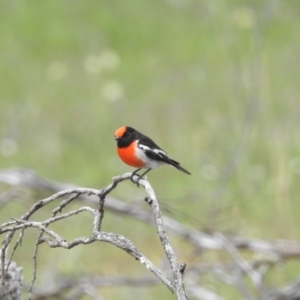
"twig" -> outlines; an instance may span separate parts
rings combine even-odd
[[[66,190],[78,190],[77,186],[70,184],[57,182],[48,180],[41,177],[31,170],[25,169],[8,169],[6,170],[0,170],[0,181],[13,186],[22,186],[39,190],[48,191],[55,193]],[[232,237],[228,240],[238,249],[244,249],[252,252],[263,253],[270,255],[278,256],[278,258],[295,257],[300,257],[300,242],[287,240],[268,241],[259,239],[248,239],[240,237]],[[164,216],[164,224],[167,230],[183,238],[203,250],[222,250],[223,246],[222,242],[212,234],[205,233],[192,229],[186,227],[172,218]],[[105,208],[115,213],[121,214],[124,216],[132,217],[143,222],[152,223],[152,214],[135,204],[129,204],[107,195],[107,200],[105,204]],[[89,204],[99,205],[99,197],[96,190],[90,189],[94,192],[89,196],[87,193],[80,193],[80,198]]]
[[[170,281],[166,275],[160,270],[140,252],[130,240],[123,236],[113,233],[100,231],[104,213],[104,205],[105,197],[121,182],[130,178],[132,173],[127,173],[113,178],[112,183],[102,190],[98,190],[85,188],[74,188],[59,192],[47,198],[38,201],[22,216],[18,219],[5,223],[0,226],[0,234],[7,233],[2,246],[2,252],[3,254],[12,240],[13,235],[19,230],[20,236],[16,245],[20,242],[24,232],[28,228],[36,228],[39,232],[35,246],[33,255],[34,265],[33,277],[29,289],[29,299],[31,299],[32,289],[36,278],[38,246],[42,243],[47,243],[51,248],[55,248],[59,247],[69,249],[81,244],[89,244],[97,241],[108,242],[123,250],[141,262],[149,270],[157,276],[161,282],[165,284],[178,298],[183,300],[187,299],[185,294],[181,269],[177,261],[177,259],[169,241],[159,209],[158,203],[153,189],[146,180],[141,180],[140,184],[145,188],[147,196],[151,201],[151,206],[159,235],[173,272],[173,281]],[[93,234],[89,237],[76,238],[72,241],[67,241],[54,231],[48,228],[49,225],[86,211],[93,215]],[[99,198],[97,210],[87,206],[61,214],[63,208],[82,195],[86,195],[86,197],[93,195]],[[62,200],[52,212],[52,216],[42,222],[38,222],[29,220],[36,212],[50,203],[66,196],[70,196],[66,199]],[[5,275],[5,270],[2,266],[0,274]],[[1,261],[5,260],[5,255],[1,255]]]
[[[187,298],[184,287],[183,280],[183,272],[181,272],[181,267],[178,263],[177,258],[171,245],[168,237],[160,211],[158,202],[154,191],[148,181],[144,180],[139,180],[139,184],[144,187],[147,194],[147,201],[149,204],[151,206],[155,222],[157,228],[157,232],[159,236],[165,252],[167,256],[171,266],[173,274],[174,283],[176,290],[176,292],[178,299],[186,300]]]
[[[224,235],[217,233],[216,235],[223,243],[224,247],[230,255],[235,265],[234,272],[233,272],[236,286],[241,292],[247,300],[255,300],[256,298],[251,293],[244,282],[242,277],[242,272],[245,272],[249,277],[258,291],[261,291],[263,287],[261,275],[255,271],[248,262],[244,261],[236,249]]]

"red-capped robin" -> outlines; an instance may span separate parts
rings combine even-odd
[[[146,173],[148,173],[150,170],[155,169],[164,164],[168,164],[183,172],[183,173],[191,175],[192,174],[179,165],[180,163],[168,157],[167,153],[160,148],[153,140],[146,136],[142,134],[133,128],[128,126],[122,126],[116,130],[114,135],[117,142],[117,150],[118,154],[122,161],[130,166],[134,167],[138,169],[133,172],[131,176],[131,180],[133,181],[133,176],[138,175],[140,180]],[[143,168],[147,169],[142,175],[136,174],[136,173]]]

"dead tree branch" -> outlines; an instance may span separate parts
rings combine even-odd
[[[13,186],[31,188],[37,190],[48,191],[52,193],[58,193],[67,190],[75,190],[79,188],[74,185],[66,183],[61,183],[45,179],[37,175],[34,171],[26,169],[8,169],[6,170],[0,170],[0,182]],[[300,257],[300,242],[296,241],[282,240],[277,240],[272,242],[259,239],[248,239],[240,237],[227,237],[235,248],[250,251],[256,253],[262,253],[270,255],[277,258]],[[202,250],[223,250],[223,243],[218,236],[201,232],[197,230],[191,229],[183,225],[172,218],[164,216],[164,224],[167,230],[183,238]],[[107,195],[105,204],[105,208],[115,213],[134,218],[143,222],[152,224],[153,220],[153,216],[150,212],[135,204],[129,204]],[[78,197],[90,205],[99,205],[99,198],[94,194],[82,193]]]
[[[39,245],[46,242],[51,248],[55,248],[59,247],[69,249],[81,244],[89,244],[98,241],[109,243],[121,249],[138,260],[175,294],[177,298],[183,300],[187,299],[184,288],[181,268],[178,263],[177,258],[168,238],[155,193],[147,180],[140,180],[139,184],[145,188],[147,201],[151,207],[159,236],[173,273],[173,277],[171,280],[159,269],[127,238],[121,235],[110,232],[101,231],[101,226],[104,215],[104,204],[106,196],[121,182],[130,178],[132,173],[127,173],[113,178],[112,183],[105,188],[100,190],[84,188],[73,188],[61,191],[47,198],[37,201],[24,215],[17,219],[4,223],[0,227],[0,234],[7,233],[2,243],[1,260],[3,262],[7,261],[5,253],[12,242],[14,235],[18,232],[19,236],[13,250],[13,254],[21,243],[24,232],[27,228],[35,228],[40,232],[36,244],[34,259],[35,266],[33,279],[30,289],[30,293],[35,280],[36,268],[36,252]],[[93,226],[92,235],[88,237],[77,238],[71,241],[67,241],[56,232],[48,228],[48,225],[79,214],[83,212],[87,212],[91,214],[93,218]],[[85,197],[96,196],[98,199],[98,205],[97,209],[85,206],[67,213],[59,214],[66,206],[79,197],[84,195]],[[37,211],[56,200],[63,199],[53,211],[51,217],[41,222],[33,221],[29,220]],[[4,263],[2,263],[1,272],[1,279],[5,278],[7,270]],[[2,287],[5,288],[5,280],[2,280]],[[67,195],[68,199],[64,199]]]

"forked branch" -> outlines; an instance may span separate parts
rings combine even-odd
[[[70,249],[81,244],[89,244],[98,241],[103,242],[107,242],[121,249],[138,260],[175,294],[177,298],[183,300],[187,299],[183,283],[183,269],[179,264],[174,251],[169,241],[155,193],[148,181],[143,179],[139,180],[139,185],[145,188],[147,202],[151,208],[159,237],[171,267],[173,275],[171,279],[151,262],[142,252],[138,250],[134,243],[124,236],[110,232],[101,231],[101,226],[104,215],[105,201],[106,196],[121,182],[130,178],[132,173],[127,173],[113,178],[112,183],[106,187],[100,190],[84,188],[75,188],[59,192],[47,198],[37,201],[24,215],[17,219],[4,223],[0,227],[0,234],[7,233],[2,243],[1,260],[1,279],[5,278],[6,271],[13,254],[21,243],[24,233],[27,228],[34,228],[38,230],[39,234],[35,245],[34,262],[34,273],[31,285],[29,298],[31,298],[31,292],[36,276],[37,256],[38,246],[42,243],[46,243],[53,248],[62,247],[60,248]],[[48,228],[48,225],[79,214],[83,212],[87,212],[91,214],[93,218],[93,229],[90,237],[77,238],[71,241],[67,241],[56,232]],[[99,197],[99,207],[95,209],[88,206],[84,206],[78,209],[63,213],[61,211],[73,201],[83,195]],[[28,220],[33,218],[34,214],[42,208],[58,199],[62,200],[55,209],[53,209],[51,217],[41,222]],[[6,257],[7,250],[9,246],[14,247],[10,258]],[[15,233],[19,233],[16,244],[12,245],[13,238]],[[2,288],[4,288],[4,280],[1,281]]]

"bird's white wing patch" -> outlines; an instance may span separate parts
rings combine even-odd
[[[159,149],[151,149],[153,152],[162,157],[168,156],[167,155],[163,150]]]
[[[146,151],[153,151],[151,148],[145,145],[138,143],[138,147],[143,150]]]
[[[154,169],[158,167],[163,164],[165,162],[155,159],[155,155],[163,159],[164,158],[168,155],[162,150],[158,149],[153,149],[143,144],[138,143],[137,146],[136,155],[145,162],[145,167],[147,168]],[[153,158],[152,156],[153,154],[154,156]]]
[[[151,148],[147,146],[142,144],[138,144],[138,147],[144,151],[147,151],[152,152],[161,157],[164,157],[168,155],[162,150],[160,149],[151,149]]]

